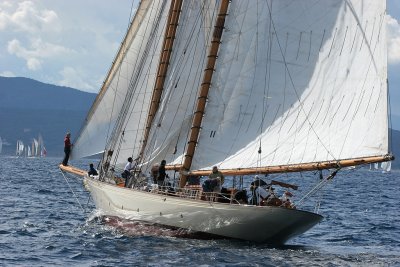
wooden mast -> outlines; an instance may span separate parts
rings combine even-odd
[[[165,79],[167,72],[169,64],[176,32],[181,11],[182,0],[171,0],[171,3],[169,11],[167,24],[164,37],[162,52],[160,57],[156,80],[155,85],[152,96],[149,112],[147,119],[146,126],[144,133],[143,141],[140,154],[139,154],[142,159],[143,154],[146,147],[150,131],[156,112],[157,112],[164,87]]]
[[[203,78],[197,102],[196,110],[194,114],[188,145],[183,165],[181,170],[180,187],[184,187],[186,183],[186,177],[185,173],[190,170],[191,165],[193,156],[195,151],[205,108],[209,90],[220,45],[221,36],[223,31],[228,8],[229,4],[229,0],[222,0],[220,6],[219,13],[214,27],[213,36],[211,43],[211,46],[209,50],[207,63],[203,74]]]
[[[333,169],[353,166],[369,164],[395,160],[394,159],[394,155],[388,154],[389,155],[349,159],[330,161],[307,163],[294,164],[290,165],[282,165],[266,167],[245,168],[231,169],[219,169],[225,175],[250,175],[259,174],[280,173],[297,172],[318,170],[327,169]],[[207,175],[211,172],[208,170],[196,170],[188,172],[191,175],[202,176]],[[165,167],[168,170],[179,170],[183,165],[169,165]]]

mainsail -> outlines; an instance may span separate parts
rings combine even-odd
[[[372,157],[375,161],[383,161],[388,152],[387,87],[385,15],[386,1],[360,1],[356,0],[321,2],[284,0],[280,1],[232,1],[229,6],[208,94],[200,131],[193,155],[187,155],[187,145],[192,125],[193,115],[206,66],[206,62],[221,1],[183,1],[174,43],[159,106],[151,125],[147,139],[143,142],[152,94],[155,84],[164,33],[167,25],[169,7],[176,1],[166,1],[142,1],[101,91],[75,144],[72,155],[79,157],[111,150],[108,160],[112,165],[122,165],[128,156],[140,157],[142,169],[147,172],[153,164],[165,159],[170,166],[179,170],[186,156],[192,157],[190,170],[194,172],[201,170],[208,171],[216,164],[222,170],[230,171],[311,163],[316,170],[320,163]],[[331,168],[327,163],[323,168]]]

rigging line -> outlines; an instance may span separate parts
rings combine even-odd
[[[302,205],[305,200],[316,193],[317,192],[328,183],[330,182],[340,169],[340,168],[335,170],[329,175],[324,178],[315,186],[295,204],[298,206]]]
[[[294,91],[299,102],[299,104],[305,116],[307,121],[316,137],[327,152],[333,159],[337,160],[335,156],[329,151],[323,142],[310,122],[309,115],[305,112],[303,102],[302,102],[294,84],[288,65],[286,61],[286,57],[284,56],[280,42],[277,33],[276,36],[277,41],[282,57],[283,63],[284,61],[285,68],[288,74],[289,78],[290,81]],[[271,23],[273,27],[275,34],[276,30],[274,22],[272,18],[272,12],[268,2],[267,0],[267,4],[271,18]]]
[[[78,134],[74,141],[74,143],[77,141],[81,134],[83,132],[89,118],[89,116],[92,117],[94,112],[93,113],[93,108],[98,105],[96,102],[99,101],[99,95],[102,94],[101,99],[103,97],[105,93],[101,94],[103,93],[100,91],[104,88],[101,88],[99,93],[95,100],[95,101],[90,109],[88,114],[85,120],[83,121]],[[114,57],[114,59],[113,63],[116,62],[115,61],[118,57],[119,53],[123,48],[126,44],[126,37],[128,34],[130,28],[131,20],[133,12],[132,13],[133,5],[133,1],[132,2],[130,16],[128,23],[128,25],[127,32],[123,41],[119,49]],[[113,66],[115,64],[112,64],[108,71],[107,77],[105,79],[103,83],[102,87],[104,86],[108,78],[108,75],[110,75],[112,70]],[[110,127],[109,127],[106,134],[105,143],[106,145],[109,135],[109,133]],[[112,110],[111,114],[112,114],[114,107],[114,102],[113,100]],[[111,120],[111,115],[110,117],[110,122]],[[118,86],[118,82],[117,80],[117,84]],[[119,73],[118,76],[119,78]]]
[[[86,213],[85,209],[84,209],[79,200],[73,189],[70,184],[67,177],[66,176],[62,170],[60,170],[61,174],[63,175],[64,179],[68,185],[70,189],[70,190],[74,196],[76,200],[83,212],[84,213]]]
[[[115,91],[115,93],[112,106],[112,112],[110,116],[109,128],[108,128],[106,140],[110,140],[107,142],[105,142],[105,152],[107,149],[107,147],[112,147],[116,145],[112,145],[112,143],[116,141],[113,141],[111,137],[111,139],[109,139],[111,127],[112,125],[111,121],[113,112],[114,112],[115,102],[118,89],[119,81],[121,74],[121,67],[123,62],[122,60],[119,64],[118,78],[117,81],[117,88]],[[121,122],[121,114],[120,114],[115,122],[114,127],[112,133],[115,133],[116,129]],[[137,59],[136,58],[135,63],[135,64],[133,68],[132,73],[137,73],[138,69],[138,63],[141,60]],[[142,40],[139,47],[139,51],[141,50],[144,43],[144,39],[142,39]],[[126,98],[122,105],[120,111],[122,111],[123,113],[123,109],[126,104]],[[129,94],[129,90],[133,78],[132,77],[130,83],[128,86],[127,93],[125,94]],[[148,30],[150,24],[146,24],[145,30],[145,34]],[[149,12],[153,12],[154,8],[150,7],[147,8],[152,10]],[[129,46],[132,45],[133,38],[131,38],[131,42]],[[124,54],[125,54],[129,51],[125,51]],[[102,160],[103,161],[104,160],[104,156]],[[129,77],[129,73],[127,76]]]
[[[195,73],[195,77],[199,77],[193,80],[193,84],[197,84],[196,81],[200,81],[201,77],[202,69],[201,71],[201,66],[204,66],[206,58],[204,55],[203,57],[199,57],[203,59],[203,63],[201,64],[197,64],[197,69]],[[179,69],[178,74],[173,76],[178,77],[180,77],[184,70],[184,64],[182,64],[183,60],[188,60],[187,55],[189,54],[185,52],[180,58],[178,63]],[[205,3],[204,3],[201,8],[195,20],[194,27],[198,24],[199,18],[201,19],[200,22],[203,23],[202,17],[202,13],[205,9]],[[189,37],[185,45],[184,51],[188,50],[189,45],[191,45],[191,39],[193,39]],[[185,87],[184,91],[185,91],[189,88],[193,88],[197,89],[196,85],[191,87],[186,86]],[[211,30],[207,32],[206,41],[210,37],[210,33],[212,29],[209,29]],[[153,140],[152,142],[154,147],[154,144],[155,140],[157,133],[153,134]],[[191,96],[192,94],[197,92],[197,90],[191,90],[190,92]],[[201,54],[205,55],[207,51],[203,49]],[[186,108],[185,110],[187,111],[189,107],[189,103],[186,103]],[[215,17],[216,8],[211,9],[214,10],[213,17]],[[191,31],[190,36],[192,36],[195,32],[196,31]],[[191,114],[193,114],[195,106],[191,106],[193,111]],[[181,128],[180,126],[181,129],[184,122],[184,121],[181,122]],[[189,77],[186,81],[186,85],[188,83],[189,79]],[[194,57],[191,58],[191,59],[193,63]],[[198,43],[199,42],[195,42],[196,47]],[[151,149],[149,145],[148,150]],[[168,102],[171,99],[167,99]],[[165,138],[163,142],[164,143],[165,142]],[[183,149],[187,148],[185,146]],[[191,68],[193,67],[192,63]],[[176,80],[174,80],[175,84]],[[200,26],[199,31],[201,28]],[[183,98],[183,93],[182,96]]]
[[[133,12],[134,14],[133,10],[134,2],[136,1],[132,1],[131,6],[129,19],[128,26],[129,27],[131,20],[133,16]]]
[[[194,85],[201,83],[202,76],[203,72],[203,69],[199,66],[205,66],[207,58],[206,56],[208,47],[207,44],[210,43],[211,39],[212,39],[213,29],[212,25],[214,25],[218,15],[218,5],[216,0],[214,3],[214,5],[212,5],[211,0],[208,6],[208,10],[213,10],[211,17],[211,23],[209,29],[205,31],[205,35],[206,34],[204,47],[201,58],[203,58],[202,64],[199,64],[197,71],[197,74],[195,74],[199,77],[193,81],[193,87],[195,87],[194,93],[197,95],[199,94],[200,87]],[[190,136],[189,131],[187,132],[185,140],[183,150],[183,155],[187,149],[187,147],[189,143]],[[196,109],[196,104],[192,105],[192,109],[191,111],[190,118],[192,121],[194,117],[194,113]],[[181,162],[182,166],[183,165],[184,159],[186,157],[182,157]],[[204,19],[202,22],[204,23]],[[204,13],[207,14],[207,12]]]
[[[194,42],[195,48],[189,52],[188,49],[191,44],[192,46],[192,37],[196,31],[192,30],[198,25],[199,18],[201,18],[201,13],[199,12],[195,19],[193,24],[193,28],[183,27],[179,31],[177,35],[177,39],[184,34],[189,31],[190,33],[183,47],[183,52],[178,59],[177,53],[174,53],[174,61],[177,61],[176,65],[179,69],[176,71],[172,71],[171,75],[174,79],[168,83],[165,87],[170,87],[175,84],[171,90],[163,95],[164,103],[161,108],[157,111],[158,115],[156,119],[160,125],[164,118],[165,112],[168,106],[167,104],[171,101],[171,95],[177,86],[180,81],[182,74],[185,70],[184,66],[188,65],[183,63],[191,60],[189,75],[192,73],[193,63],[195,57],[190,54],[193,50],[194,51],[198,50],[196,48],[199,42]],[[179,104],[172,117],[173,118],[166,132],[169,133],[174,124],[180,106],[186,103],[186,112],[189,105],[189,101],[182,101],[186,90],[189,90],[187,85],[190,77],[187,77],[184,90],[181,94]],[[161,128],[157,127],[152,131],[150,142],[149,142],[144,154],[144,158],[148,161],[150,160],[150,156],[149,151],[153,151],[158,134]],[[168,138],[167,134],[158,147],[163,147],[165,143]],[[188,18],[182,15],[182,22],[179,24],[187,24],[184,20]],[[178,128],[182,130],[183,126],[184,120],[179,120],[181,126]],[[176,51],[181,51],[181,48],[177,47]],[[201,64],[197,64],[199,70]],[[192,89],[189,94],[192,95],[193,91]],[[184,14],[189,13],[189,11],[183,12]],[[204,9],[205,2],[201,8]],[[198,40],[200,34],[196,35]],[[199,27],[198,33],[200,32],[201,27]],[[179,130],[179,137],[181,133]],[[168,154],[168,151],[164,152]]]
[[[269,98],[271,78],[272,52],[273,37],[272,26],[272,17],[270,12],[269,20],[265,20],[265,23],[269,23],[268,24],[266,28],[268,28],[268,42],[267,44],[268,48],[266,56],[265,74],[264,79],[265,86],[264,87],[264,93],[263,97],[265,100],[263,99],[263,107],[262,118],[260,126],[260,132],[261,134],[265,126],[265,119],[267,115],[267,112],[269,108]],[[286,72],[285,74],[285,90],[286,88]],[[286,53],[286,47],[285,49],[285,55]]]
[[[108,139],[110,143],[111,140],[109,140],[112,123],[112,114],[114,114],[115,102],[117,98],[120,81],[122,66],[123,61],[122,60],[119,64],[117,78],[117,82],[114,96],[112,105],[112,109],[110,115],[109,122],[109,126],[107,131],[105,143],[105,147],[104,152],[105,150],[106,152],[108,143],[107,141]],[[125,41],[124,39],[123,44],[126,48],[124,50],[124,55],[126,55],[128,52],[127,48],[131,46],[134,38],[132,36],[129,46]],[[138,65],[138,61],[140,60],[135,59],[135,64],[132,70],[132,74],[137,72]],[[140,52],[142,48],[144,43],[144,37],[141,42],[139,48]],[[148,5],[147,9],[151,9],[149,13],[153,12],[154,8]],[[145,35],[148,30],[150,24],[146,24],[145,31]],[[131,14],[132,16],[133,1],[132,2],[131,10]],[[118,125],[118,120],[117,120],[114,126]],[[130,28],[128,28],[128,30],[127,35],[129,32]],[[147,12],[147,10],[146,13],[143,17],[144,19]],[[129,77],[129,74],[127,74],[127,77]],[[129,89],[129,84],[128,86],[128,91]],[[138,13],[136,12],[135,16]],[[135,36],[138,33],[136,32]],[[123,56],[124,59],[126,57],[124,56]],[[130,22],[131,18],[129,18]],[[133,20],[132,22],[129,23],[133,23]]]
[[[133,107],[136,105],[131,105],[132,99],[136,92],[136,90],[140,90],[138,84],[142,72],[143,74],[143,70],[144,69],[140,68],[135,71],[137,75],[132,75],[130,83],[128,92],[122,107],[120,116],[118,118],[114,128],[113,133],[120,132],[124,127],[125,129],[132,114],[130,111],[131,106]],[[157,35],[157,31],[159,27],[159,25],[165,6],[165,2],[163,2],[161,7],[158,12],[159,12],[156,20],[156,24],[152,27],[149,38],[147,44],[148,44],[152,44],[154,40]],[[117,152],[114,156],[114,164],[117,162],[119,153],[121,148],[122,137],[118,134],[119,135],[111,134],[117,136],[107,145],[110,147],[117,147]],[[139,65],[142,66],[145,64],[147,56],[150,53],[151,45],[147,48],[146,48],[139,61]],[[119,146],[116,145],[119,138]],[[146,24],[146,32],[148,25],[150,24]],[[143,43],[142,41],[141,45],[142,47]],[[154,7],[153,9],[157,11]],[[138,99],[136,97],[136,102]],[[128,113],[129,117],[127,119]]]

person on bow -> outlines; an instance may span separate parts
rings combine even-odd
[[[65,155],[62,164],[64,166],[68,166],[68,162],[70,153],[73,145],[72,144],[70,140],[70,137],[71,135],[68,131],[64,139],[64,151]]]

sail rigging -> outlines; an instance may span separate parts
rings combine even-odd
[[[169,64],[177,27],[181,10],[182,0],[173,0],[170,5],[170,7],[163,45],[163,49],[161,55],[157,72],[157,77],[155,82],[155,86],[151,100],[150,109],[147,120],[143,140],[143,142],[139,156],[142,156],[147,143],[148,138],[149,134],[154,118],[159,106],[160,101],[164,87],[166,76]]]
[[[221,1],[198,1],[188,0],[182,2],[178,26],[171,29],[176,39],[166,48],[163,36],[170,31],[168,23],[169,6],[173,11],[176,1],[143,1],[136,15],[125,39],[123,53],[119,53],[107,80],[93,107],[85,127],[75,145],[85,141],[97,150],[90,152],[112,151],[108,160],[113,165],[122,165],[128,156],[141,157],[141,167],[147,172],[153,164],[165,159],[170,169],[182,167],[191,171],[208,171],[216,164],[222,170],[258,170],[276,166],[295,166],[307,163],[314,167],[323,162],[339,162],[345,160],[381,157],[382,161],[387,160],[388,148],[387,92],[386,77],[385,2],[372,1],[367,5],[357,1],[335,1],[330,3],[299,1],[232,1],[226,13],[225,31],[218,43],[220,47],[209,83],[210,88],[203,111],[196,109],[196,97],[201,86],[203,69],[207,69],[207,54],[212,44],[212,34]],[[166,49],[169,60],[168,69],[161,74],[164,88],[153,101],[161,104],[151,107],[153,90],[156,86],[160,60]],[[96,133],[96,140],[101,140],[103,146],[95,146],[88,133]],[[203,119],[200,124],[190,125],[196,116]],[[125,63],[130,66],[129,71],[122,71]],[[124,86],[115,87],[122,78]],[[74,147],[76,155],[80,154],[81,149]],[[197,128],[199,135],[190,136]]]
[[[151,95],[151,87],[147,82],[147,76],[154,75],[154,71],[143,72],[151,62],[146,59],[150,51],[158,50],[159,47],[154,47],[157,39],[162,35],[155,33],[155,28],[158,27],[165,5],[164,1],[145,0],[141,1],[130,26],[100,92],[97,97],[89,113],[77,139],[75,140],[71,158],[79,158],[97,154],[104,152],[107,143],[111,138],[113,129],[117,129],[117,121],[119,120],[122,109],[139,102],[136,110],[131,112],[135,113],[135,118],[142,114],[141,110],[148,102],[149,95]],[[135,97],[135,103],[130,104],[129,101],[132,101],[132,93]],[[129,129],[127,131],[137,131],[141,129]],[[131,151],[125,154],[132,154]],[[137,88],[134,91],[132,87]]]

